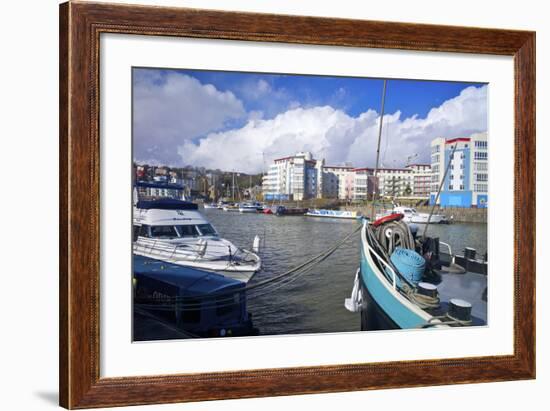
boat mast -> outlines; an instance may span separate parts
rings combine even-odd
[[[375,198],[376,190],[378,185],[377,176],[379,165],[379,161],[380,149],[382,130],[384,111],[385,100],[387,80],[384,78],[383,84],[382,99],[381,104],[380,117],[378,137],[377,148],[376,161],[374,173],[372,196],[371,221],[373,221],[375,216]],[[368,183],[368,176],[367,181]]]
[[[236,200],[235,199],[234,193],[235,181],[235,173],[233,169],[232,178],[232,201]]]

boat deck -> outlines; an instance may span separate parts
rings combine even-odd
[[[486,275],[469,272],[462,274],[442,273],[442,279],[441,283],[437,285],[441,302],[441,307],[434,312],[429,312],[436,315],[444,314],[447,310],[449,301],[454,298],[462,299],[472,304],[472,325],[487,325],[487,297],[486,293],[487,287],[487,277]]]

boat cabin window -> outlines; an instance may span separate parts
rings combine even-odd
[[[172,226],[174,225],[153,226],[143,225],[140,227],[135,226],[134,236],[136,241],[138,235],[143,237],[154,238],[178,238],[202,236],[216,236],[218,235],[214,228],[209,224],[200,224],[198,225],[180,225]]]
[[[199,224],[197,227],[200,232],[202,236],[215,236],[218,234],[217,233],[213,227],[209,224]]]
[[[156,238],[171,238],[178,237],[178,235],[174,226],[170,226],[166,225],[168,226],[150,226],[151,236],[151,237]]]
[[[178,233],[179,237],[186,237],[195,236],[199,235],[199,233],[194,225],[179,225],[175,227]]]
[[[133,227],[133,240],[134,242],[137,241],[138,237],[140,234],[141,226],[135,225]]]

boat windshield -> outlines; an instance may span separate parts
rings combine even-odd
[[[201,235],[204,236],[217,236],[217,233],[213,227],[209,224],[198,224],[200,225],[196,226],[200,232]]]
[[[175,227],[170,225],[171,226],[151,226],[150,229],[150,236],[154,238],[173,238],[178,237],[178,233],[176,231]]]
[[[178,233],[179,237],[190,237],[199,235],[199,233],[195,225],[177,225],[175,227]]]
[[[209,224],[201,224],[197,225],[174,225],[150,226],[150,233],[143,229],[144,225],[139,235],[152,238],[180,238],[202,236],[216,236],[218,235],[215,229]]]

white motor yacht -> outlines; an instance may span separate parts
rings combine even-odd
[[[259,256],[251,251],[239,248],[228,240],[221,238],[215,229],[198,210],[198,206],[194,203],[171,199],[160,199],[149,201],[138,201],[134,208],[134,237],[133,250],[134,254],[165,261],[171,263],[218,273],[240,281],[247,282],[261,267],[261,260]]]

